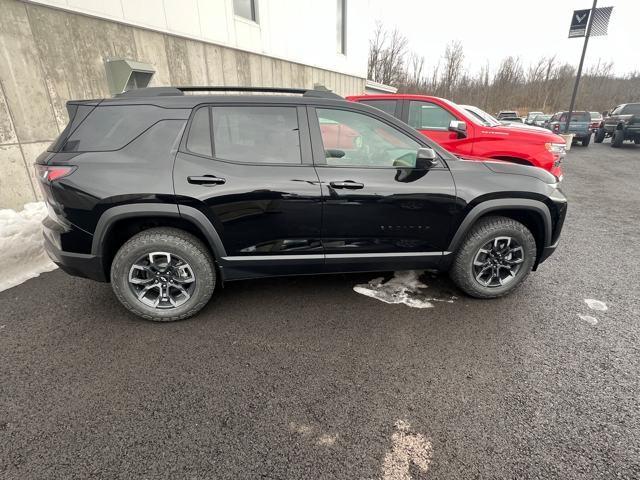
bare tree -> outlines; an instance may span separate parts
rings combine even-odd
[[[559,63],[555,56],[541,57],[525,67],[519,58],[510,56],[503,59],[492,76],[489,64],[483,65],[476,74],[466,72],[464,49],[458,41],[447,45],[444,53],[432,68],[427,69],[425,57],[407,49],[407,39],[398,30],[388,31],[378,22],[370,43],[368,73],[370,79],[398,87],[400,92],[421,93],[449,98],[459,103],[472,104],[492,112],[507,108],[518,109],[521,114],[534,110],[540,110],[550,113],[568,108],[575,77],[574,65]],[[633,72],[623,77],[615,76],[612,63],[599,61],[585,69],[577,99],[576,108],[591,111],[609,109],[618,104],[630,101],[640,101],[640,72]]]
[[[441,79],[440,81],[442,85],[443,93],[446,96],[450,96],[451,92],[456,88],[463,71],[464,51],[461,43],[457,41],[456,42],[452,42],[447,45],[444,56],[444,66]]]
[[[407,40],[405,36],[396,28],[389,34],[380,23],[377,23],[373,38],[370,43],[368,74],[370,79],[385,84],[396,84],[401,82],[405,76],[405,59]]]

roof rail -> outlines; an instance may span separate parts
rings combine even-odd
[[[114,95],[114,98],[145,97],[172,96],[180,96],[187,92],[222,92],[226,91],[233,92],[252,92],[275,93],[284,93],[301,94],[302,96],[319,98],[338,99],[344,99],[322,85],[316,85],[314,89],[274,87],[231,86],[190,86],[168,87],[149,87],[129,90],[119,94]]]
[[[219,91],[242,92],[282,93],[287,93],[300,94],[307,97],[327,98],[336,99],[344,99],[340,96],[322,86],[318,85],[314,89],[279,87],[238,86],[181,86],[176,88],[182,92],[196,92]]]

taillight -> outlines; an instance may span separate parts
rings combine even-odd
[[[35,167],[37,177],[43,182],[50,183],[61,179],[71,174],[78,167],[74,166],[66,166],[44,165],[36,164]]]
[[[558,133],[560,129],[560,125],[559,124],[555,124],[553,128],[554,132]]]

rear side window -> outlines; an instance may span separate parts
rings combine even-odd
[[[212,156],[212,148],[210,130],[210,126],[209,107],[197,109],[191,125],[187,142],[187,149],[191,152],[202,155],[208,156]]]
[[[397,100],[362,100],[359,102],[379,109],[390,115],[395,116],[396,108],[397,104]]]
[[[235,106],[231,107],[212,107],[214,150],[215,157],[224,160],[249,163],[284,163],[297,164],[301,163],[300,137],[296,107],[264,106]]]
[[[71,135],[62,148],[63,152],[90,151],[111,151],[120,149],[133,140],[151,126],[161,120],[167,118],[167,110],[162,108],[149,105],[127,105],[123,106],[102,106],[96,107]]]

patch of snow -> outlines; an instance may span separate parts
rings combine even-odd
[[[34,202],[25,204],[23,211],[18,212],[11,209],[0,209],[0,264],[2,268],[2,275],[0,279],[0,291],[6,290],[40,274],[57,268],[44,251],[41,221],[47,216],[47,209],[44,202]]]
[[[411,470],[412,466],[420,471],[423,475],[428,472],[433,455],[433,450],[432,443],[421,434],[411,432],[409,423],[403,420],[399,420],[395,425],[396,429],[391,438],[392,445],[390,450],[385,456],[382,467],[382,480],[410,480],[413,478]]]
[[[605,302],[593,299],[586,299],[584,300],[588,307],[594,310],[601,311],[606,311],[608,308]]]
[[[414,308],[434,308],[433,302],[442,302],[453,303],[456,297],[450,296],[447,298],[439,298],[427,295],[425,290],[429,287],[419,279],[425,273],[421,271],[412,270],[395,272],[394,277],[386,281],[383,277],[379,277],[372,280],[365,284],[354,285],[353,290],[358,293],[374,298],[389,304],[404,304]]]
[[[585,321],[591,325],[596,325],[598,322],[596,318],[592,316],[578,314],[578,316],[581,320]]]

